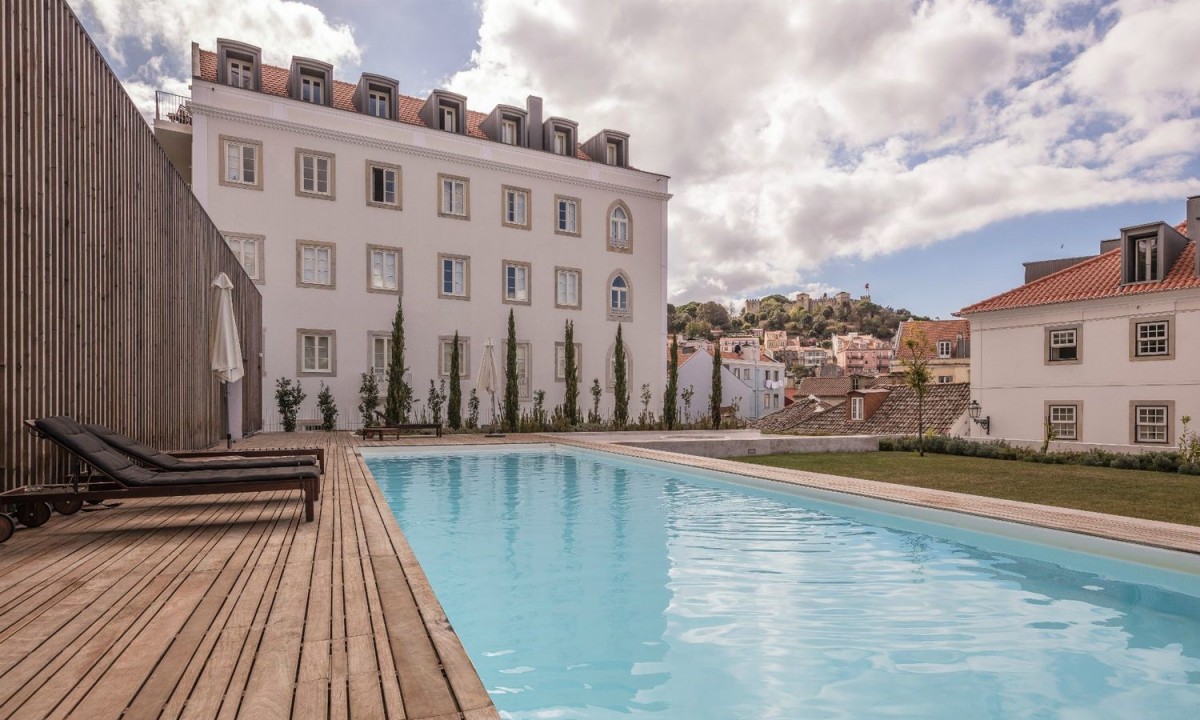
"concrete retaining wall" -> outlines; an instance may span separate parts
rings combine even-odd
[[[688,439],[684,437],[668,439],[619,441],[614,444],[714,458],[721,458],[788,453],[845,452],[862,452],[877,451],[879,446],[879,436],[762,436],[742,438],[737,437]]]

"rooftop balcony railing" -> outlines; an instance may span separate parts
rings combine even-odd
[[[189,105],[191,99],[162,91],[156,91],[156,119],[187,125],[193,124]]]

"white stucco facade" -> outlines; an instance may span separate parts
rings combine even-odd
[[[581,405],[591,405],[587,390],[596,377],[605,389],[602,408],[612,408],[605,370],[619,322],[609,310],[609,284],[618,271],[628,280],[628,315],[620,320],[630,362],[630,397],[648,382],[658,405],[667,377],[661,351],[665,341],[668,177],[642,172],[222,85],[195,78],[192,90],[192,178],[195,193],[223,233],[258,238],[264,329],[264,429],[279,429],[274,390],[278,377],[300,378],[308,397],[299,413],[302,420],[317,418],[316,397],[320,381],[330,385],[339,409],[339,427],[357,428],[360,375],[374,367],[372,337],[389,333],[398,298],[404,298],[407,366],[420,413],[431,380],[440,381],[439,343],[457,331],[466,344],[463,405],[477,377],[485,340],[495,341],[497,369],[501,375],[509,309],[514,310],[518,343],[529,343],[529,379],[524,407],[529,408],[533,391],[545,390],[547,410],[562,402],[565,386],[555,373],[556,343],[562,343],[565,320],[574,321],[574,341],[581,346]],[[222,182],[223,153],[230,138],[259,144],[261,171],[256,188]],[[314,197],[300,192],[298,149],[329,157],[329,197]],[[370,205],[369,162],[396,168],[398,208]],[[371,248],[398,253],[398,292],[371,289]],[[465,218],[441,216],[439,193],[443,176],[466,179]],[[308,332],[329,337],[330,366],[323,372],[305,372],[301,336]],[[612,251],[608,244],[609,211],[618,202],[628,209],[631,252]],[[327,284],[304,283],[301,246],[329,248]],[[464,295],[452,299],[441,293],[443,255],[466,258]],[[581,279],[578,309],[556,306],[556,269],[577,269]],[[528,229],[504,224],[504,187],[528,192]],[[578,236],[556,233],[556,195],[578,200]],[[527,266],[527,301],[506,302],[504,263]],[[482,420],[488,420],[489,398],[482,397]]]
[[[1177,444],[1183,415],[1200,419],[1200,290],[1188,289],[969,314],[971,329],[971,368],[972,398],[982,405],[982,415],[990,418],[990,438],[1041,444],[1050,406],[1077,406],[1076,440],[1058,440],[1053,445],[1059,449],[1085,449],[1092,446],[1131,451],[1169,449]],[[1171,353],[1161,356],[1135,357],[1133,329],[1138,322],[1169,322]],[[1166,407],[1166,437],[1160,442],[1139,442],[1135,430],[1135,407]],[[1059,329],[1077,329],[1078,360],[1067,362],[1051,362],[1048,331]],[[978,424],[971,427],[972,436],[985,436]]]

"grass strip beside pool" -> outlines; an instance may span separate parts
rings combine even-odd
[[[1017,461],[929,454],[922,458],[914,452],[815,453],[772,455],[736,459],[747,463],[857,478],[1133,517],[1200,526],[1200,477],[1168,473],[1083,466],[1049,465]]]

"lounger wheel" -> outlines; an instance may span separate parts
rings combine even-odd
[[[36,501],[19,505],[17,509],[17,520],[23,525],[30,528],[34,528],[39,527],[47,522],[51,516],[51,508],[47,503]]]
[[[81,509],[83,502],[80,498],[76,498],[61,499],[53,502],[53,509],[60,514],[65,515],[71,515],[77,512]]]
[[[13,520],[6,514],[0,514],[0,544],[6,541],[14,534],[15,526]]]

